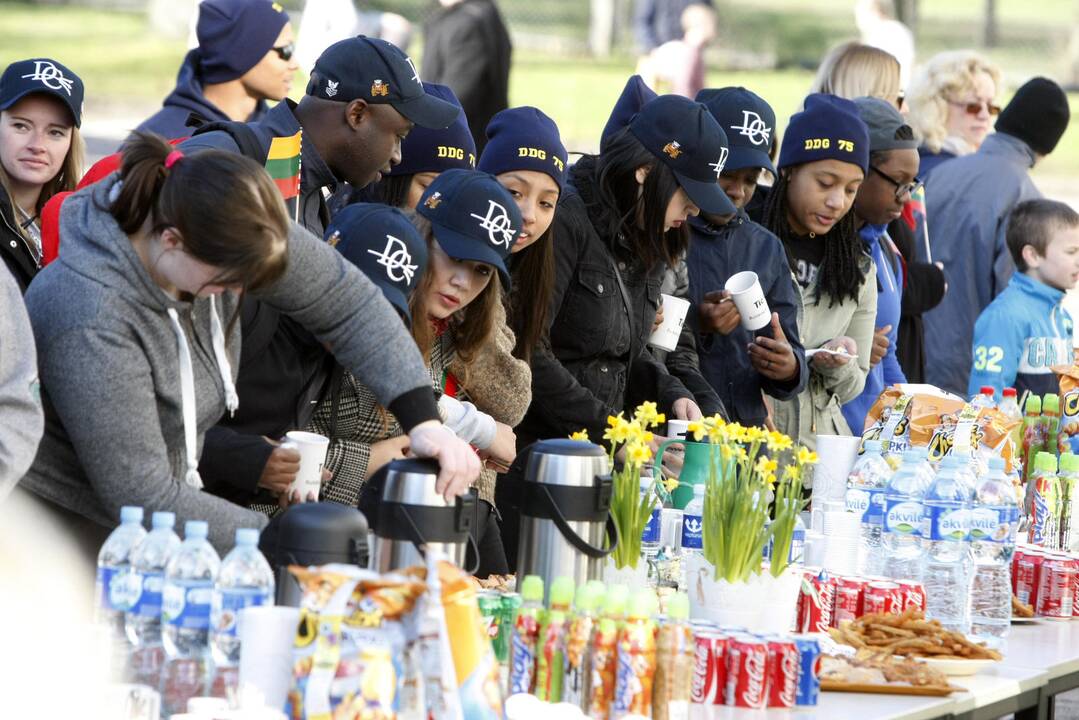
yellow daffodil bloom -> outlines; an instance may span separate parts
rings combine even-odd
[[[587,431],[588,430],[581,430],[571,434],[570,437],[571,440],[584,441],[586,442],[590,440]]]
[[[650,448],[645,445],[635,442],[633,442],[627,445],[626,457],[627,463],[633,466],[639,467],[651,459],[652,455]]]
[[[667,477],[663,479],[663,483],[666,490],[669,494],[674,492],[677,488],[679,484],[678,478],[674,477]]]
[[[706,433],[705,425],[701,422],[697,421],[693,421],[688,424],[686,432],[691,433],[695,441],[700,442],[704,437]]]
[[[791,448],[793,444],[791,438],[781,433],[774,431],[768,432],[767,442],[768,448],[773,452],[779,452]]]
[[[803,446],[798,450],[797,457],[798,463],[802,465],[812,464],[816,464],[818,460],[817,454],[808,450],[808,449]]]

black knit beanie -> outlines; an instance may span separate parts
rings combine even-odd
[[[1044,77],[1035,77],[1022,86],[1001,113],[995,124],[996,130],[1021,139],[1039,154],[1048,155],[1053,151],[1067,127],[1070,119],[1070,111],[1067,97],[1063,90],[1056,82]]]

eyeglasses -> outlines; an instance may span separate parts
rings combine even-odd
[[[295,50],[295,43],[289,43],[289,44],[277,47],[271,47],[272,51],[276,53],[281,60],[288,61],[292,58]]]
[[[1001,111],[1000,107],[988,101],[962,102],[948,100],[950,104],[963,108],[966,113],[972,115],[979,115],[984,107],[990,116],[997,116]]]
[[[895,198],[900,201],[906,196],[913,196],[917,191],[923,187],[924,183],[920,178],[915,177],[913,182],[904,184],[897,181],[873,165],[869,169],[875,173],[895,187]]]

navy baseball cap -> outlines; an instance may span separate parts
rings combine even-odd
[[[0,111],[8,109],[25,96],[36,93],[50,94],[60,99],[72,113],[75,127],[80,127],[84,93],[84,85],[80,78],[68,68],[57,61],[45,58],[37,58],[14,62],[9,65],[0,77]]]
[[[426,93],[414,63],[407,55],[394,45],[384,40],[360,35],[334,43],[319,56],[311,73],[306,94],[326,100],[345,102],[361,99],[374,104],[388,104],[418,126],[431,129],[447,128],[462,111],[459,106]]]
[[[408,297],[420,283],[427,265],[427,246],[416,228],[400,210],[385,205],[372,203],[356,203],[345,207],[335,215],[326,231],[325,240],[367,276],[381,290],[388,301],[395,307],[407,324],[412,324]]]
[[[484,262],[496,268],[506,289],[510,288],[511,280],[505,263],[521,231],[523,224],[519,209],[508,191],[490,174],[474,170],[452,169],[440,174],[424,192],[416,211],[432,223],[436,240],[444,252],[454,259]]]
[[[625,128],[646,103],[658,97],[657,93],[646,84],[640,75],[634,75],[629,78],[610,115],[601,135],[600,146],[602,152],[612,137]]]
[[[775,114],[769,104],[759,96],[743,87],[727,87],[719,89],[703,89],[696,95],[696,101],[705,105],[724,130],[729,144],[729,155],[724,169],[731,171],[754,167],[766,169],[775,177],[776,171],[769,155],[776,129]]]
[[[629,125],[630,132],[658,159],[672,170],[678,182],[692,201],[704,212],[718,215],[733,214],[738,211],[718,183],[729,153],[726,133],[705,106],[681,96],[663,95],[645,104]]]
[[[464,113],[460,112],[456,119],[446,128],[434,129],[415,126],[401,143],[401,162],[392,166],[389,176],[412,175],[423,172],[441,172],[453,168],[474,169],[477,161],[476,145]],[[460,107],[460,101],[449,87],[434,83],[422,82],[427,95],[439,98]]]

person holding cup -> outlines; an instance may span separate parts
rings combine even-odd
[[[778,177],[762,209],[761,223],[783,242],[790,267],[799,286],[803,308],[799,336],[811,357],[808,387],[794,399],[775,403],[775,424],[779,430],[812,449],[817,434],[848,435],[852,434],[840,407],[862,393],[870,364],[877,305],[874,265],[859,237],[851,208],[869,167],[869,133],[853,102],[830,95],[812,94],[806,98],[805,109],[793,116],[783,138],[778,166]]]
[[[702,373],[722,399],[732,419],[746,425],[763,425],[768,414],[762,393],[778,400],[791,400],[805,389],[809,374],[797,321],[800,300],[789,270],[783,245],[773,233],[749,219],[745,209],[755,194],[758,179],[763,172],[777,175],[768,151],[776,130],[774,112],[765,100],[743,87],[702,90],[697,96],[725,130],[730,143],[730,153],[719,182],[737,210],[731,215],[704,214],[690,220],[689,275],[689,296],[697,311],[690,317],[699,335],[698,348]],[[749,299],[749,289],[763,303],[754,313],[741,314],[739,303]]]

